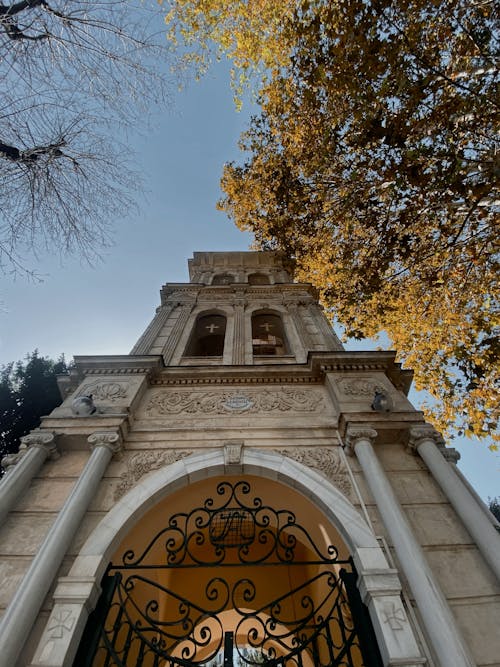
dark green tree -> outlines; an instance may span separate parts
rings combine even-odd
[[[488,498],[488,505],[490,510],[497,520],[500,522],[500,497],[495,497],[493,498]]]
[[[19,447],[21,437],[40,424],[40,418],[49,413],[62,401],[57,385],[56,376],[68,371],[68,366],[63,356],[56,360],[40,356],[36,350],[32,353],[27,355],[24,361],[13,362],[1,367],[0,372],[0,459],[7,454],[16,452]]]

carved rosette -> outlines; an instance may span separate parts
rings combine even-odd
[[[92,434],[86,439],[89,444],[92,452],[97,447],[104,447],[110,450],[114,454],[118,453],[122,447],[122,440],[120,434],[116,432],[106,431],[101,432],[96,432]]]
[[[353,455],[357,443],[361,441],[367,441],[371,444],[373,444],[377,436],[377,431],[369,426],[362,426],[358,427],[349,425],[344,440],[344,449],[347,455]]]
[[[127,492],[146,474],[171,464],[193,453],[192,451],[182,450],[159,450],[157,451],[146,451],[137,453],[128,458],[126,463],[127,469],[121,476],[120,481],[114,492],[114,499],[117,500]]]
[[[299,447],[295,448],[279,449],[274,451],[319,472],[326,476],[333,484],[338,489],[347,497],[351,499],[353,496],[353,490],[350,478],[347,470],[341,458],[338,450],[330,447]]]

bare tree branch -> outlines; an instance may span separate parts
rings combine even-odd
[[[66,253],[79,253],[90,262],[109,241],[109,229],[112,219],[130,212],[139,180],[130,170],[130,152],[117,138],[125,127],[147,127],[147,118],[151,105],[168,102],[171,81],[162,69],[171,61],[163,31],[163,16],[156,3],[138,0],[21,0],[0,3],[0,270],[17,272],[24,263],[22,257],[41,248]]]

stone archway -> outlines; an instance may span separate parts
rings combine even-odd
[[[131,529],[152,507],[175,491],[202,479],[224,475],[247,475],[276,480],[308,497],[336,528],[350,551],[359,576],[358,585],[371,618],[384,664],[415,666],[424,662],[417,645],[399,594],[400,586],[396,572],[389,567],[382,551],[367,524],[347,499],[320,474],[277,453],[249,449],[242,452],[239,462],[227,463],[227,452],[220,450],[193,455],[148,475],[120,500],[96,528],[83,546],[67,577],[61,578],[54,595],[54,607],[39,644],[32,664],[38,667],[69,667],[73,662],[89,613],[94,607],[100,592],[100,583],[113,552]]]

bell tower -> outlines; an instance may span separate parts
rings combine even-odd
[[[200,364],[232,366],[274,363],[305,363],[310,351],[338,351],[343,349],[318,304],[316,295],[311,285],[294,283],[291,274],[293,268],[277,252],[196,252],[189,262],[190,284],[165,284],[161,291],[161,303],[152,322],[132,350],[131,354],[161,354],[165,366],[201,365]]]
[[[63,402],[21,441],[19,452],[3,462],[8,471],[0,483],[0,665],[23,667],[154,667],[258,667],[497,667],[500,653],[500,540],[497,523],[455,466],[458,456],[407,399],[412,373],[401,368],[394,351],[345,351],[321,308],[312,285],[294,282],[293,265],[277,252],[196,252],[189,261],[189,283],[165,283],[154,318],[128,355],[76,356],[72,373],[60,379]]]

